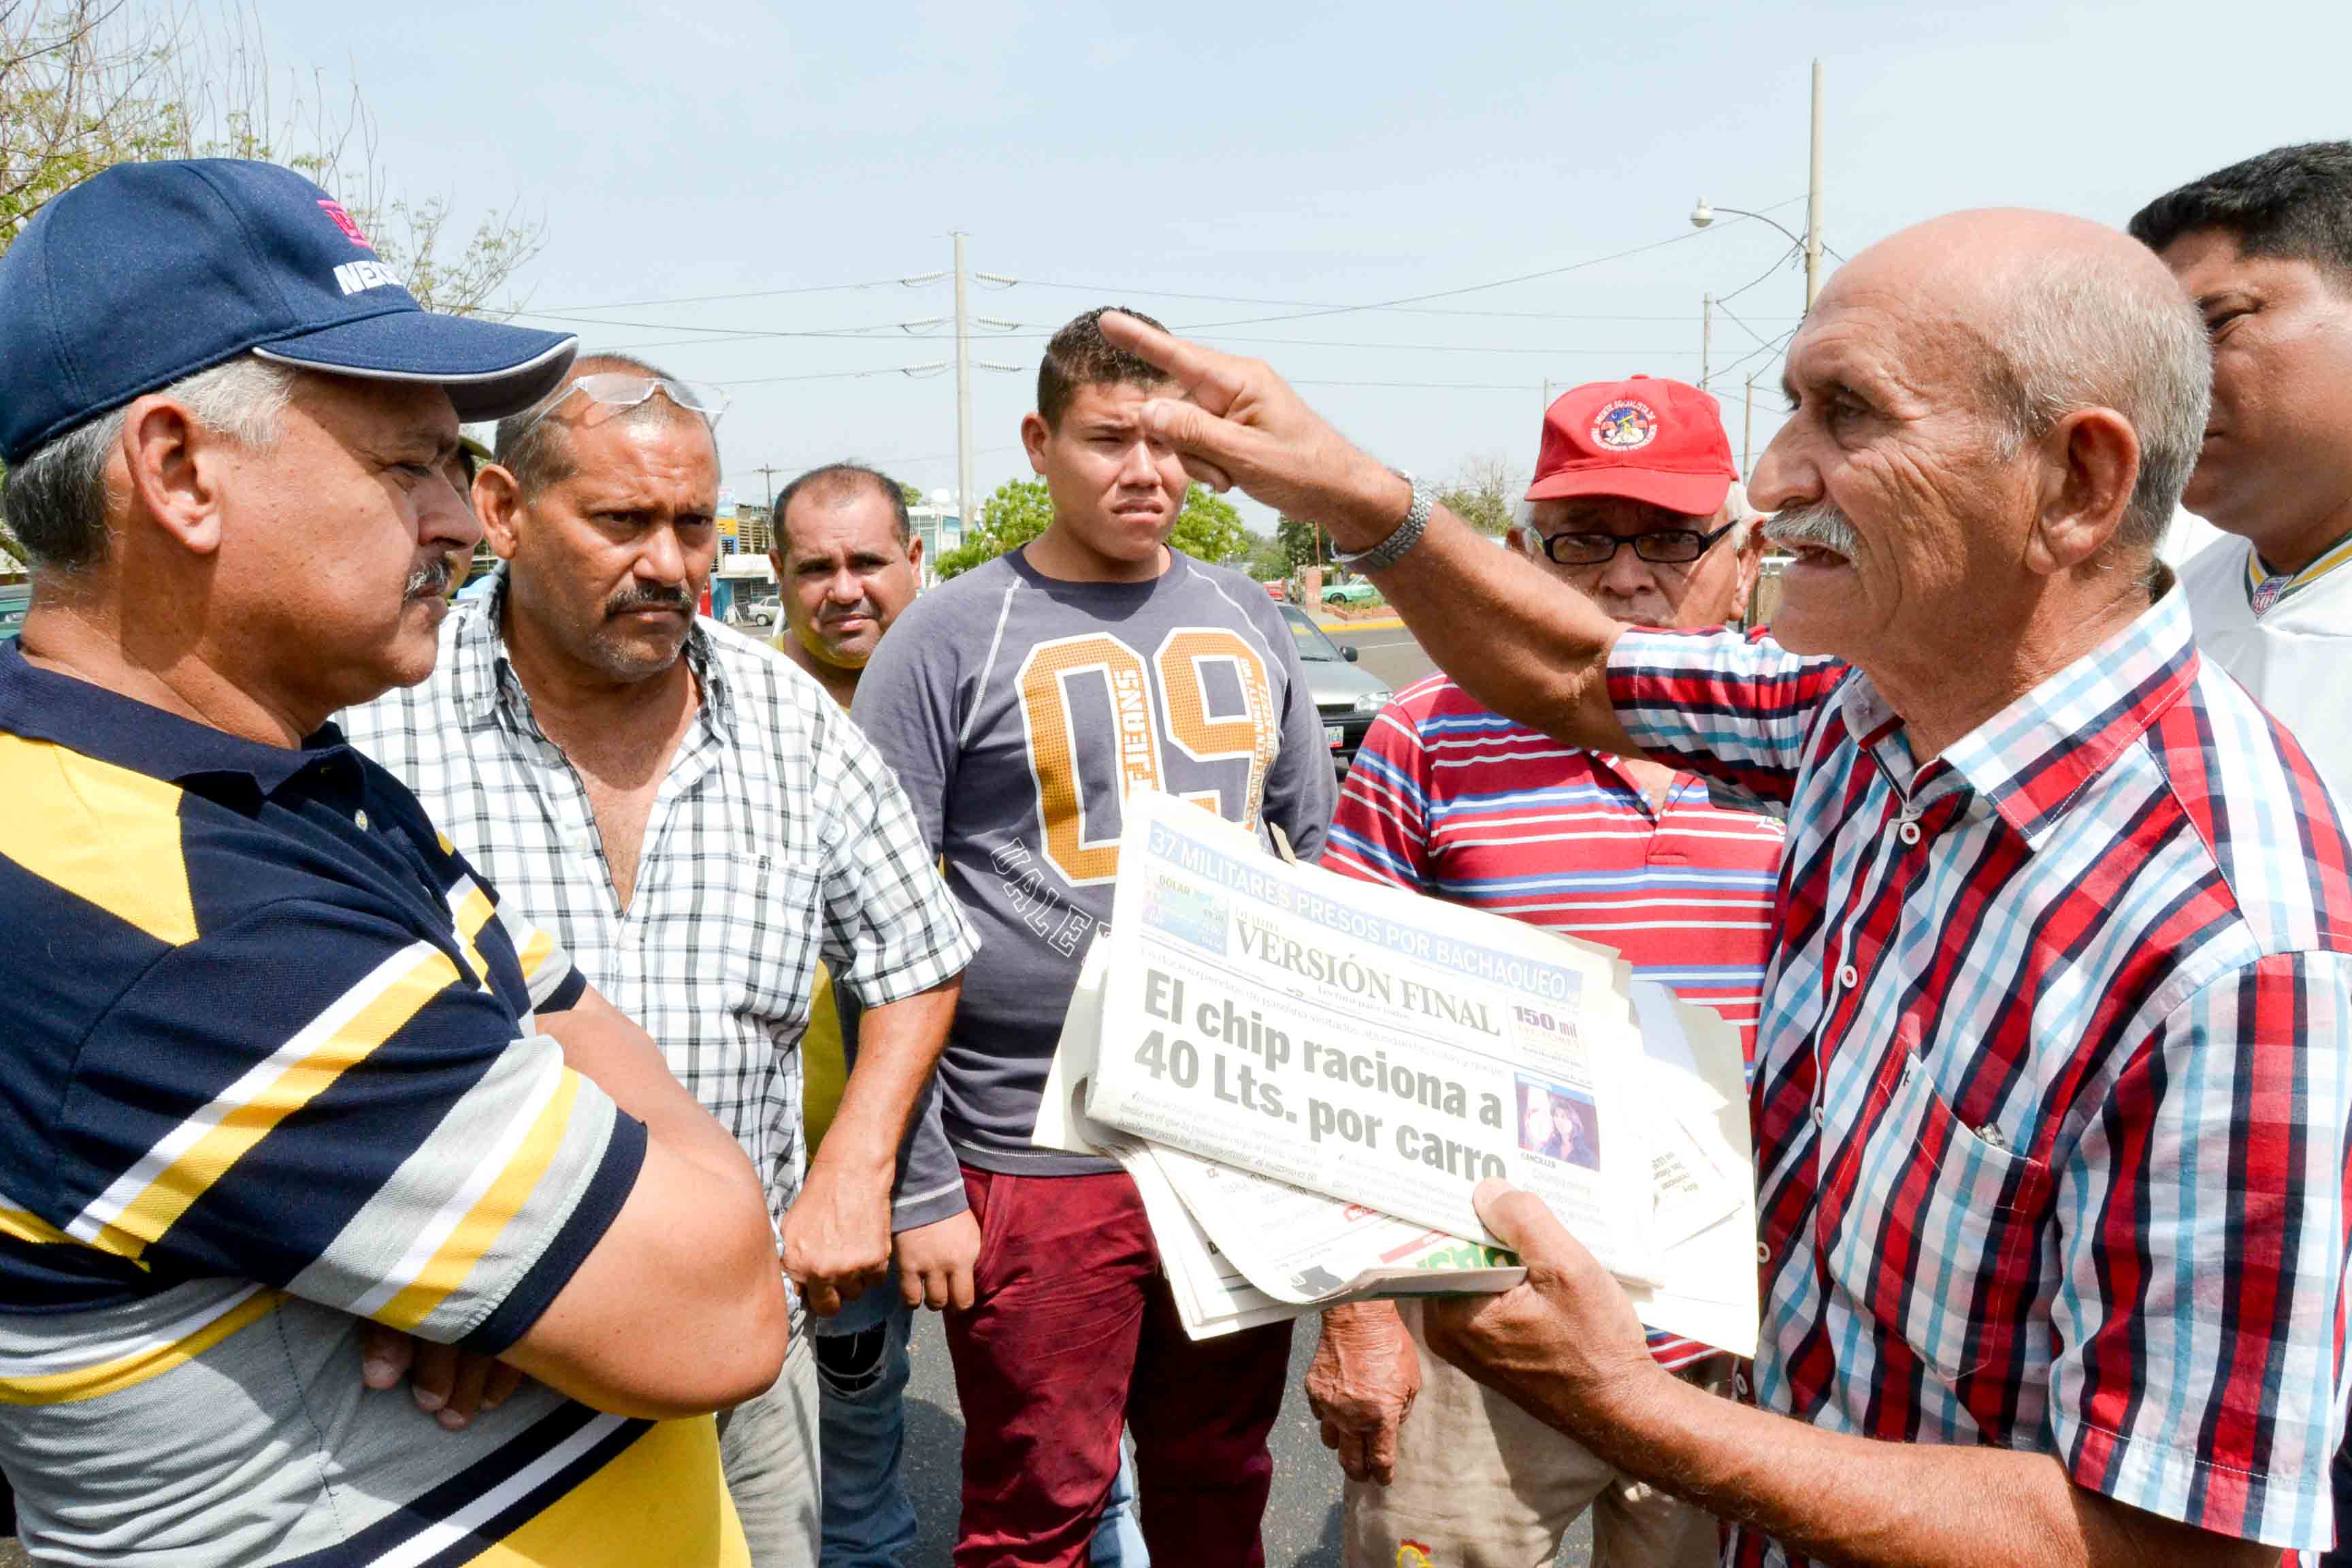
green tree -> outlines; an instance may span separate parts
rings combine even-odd
[[[1457,474],[1435,493],[1437,502],[1482,533],[1498,538],[1507,532],[1513,520],[1513,508],[1523,489],[1507,459],[1496,453],[1466,458]]]
[[[913,484],[901,482],[899,488],[905,502],[909,508],[923,505],[926,498],[920,488]]]
[[[1188,487],[1182,509],[1170,538],[1171,545],[1195,559],[1217,564],[1234,563],[1247,556],[1254,538],[1242,524],[1237,509],[1228,500],[1197,483]]]
[[[1316,524],[1284,515],[1277,521],[1276,540],[1285,552],[1290,572],[1328,561],[1334,547],[1329,536]]]
[[[982,502],[976,526],[966,528],[961,546],[941,555],[936,566],[941,579],[952,578],[1029,542],[1044,532],[1053,517],[1049,489],[1042,479],[1006,480]]]
[[[335,194],[385,261],[427,310],[509,317],[511,278],[544,245],[545,226],[516,206],[482,217],[468,233],[446,199],[409,199],[385,174],[373,117],[356,88],[339,104],[304,89],[299,78],[275,89],[257,13],[226,0],[210,13],[178,5],[142,6],[117,0],[0,0],[0,251],[5,249],[48,198],[115,163],[167,157],[229,156],[278,162],[299,170]],[[15,542],[0,527],[0,556],[22,558]]]
[[[1044,479],[1005,480],[983,503],[977,527],[967,531],[960,548],[942,554],[936,568],[942,579],[954,577],[1035,539],[1050,525],[1054,515],[1050,493]],[[1188,488],[1185,502],[1170,537],[1171,546],[1199,559],[1219,563],[1245,555],[1252,540],[1233,504],[1197,485]]]
[[[1292,565],[1288,550],[1279,539],[1254,535],[1250,548],[1246,569],[1251,576],[1261,581],[1272,581],[1285,578],[1291,573]]]

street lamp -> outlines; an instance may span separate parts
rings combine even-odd
[[[1801,237],[1765,214],[1729,207],[1716,209],[1701,197],[1689,215],[1694,228],[1704,229],[1710,226],[1717,210],[1765,222],[1801,247],[1805,261],[1805,303],[1809,314],[1818,291],[1822,246],[1822,70],[1818,58],[1811,65],[1811,107],[1806,235]]]
[[[1702,197],[1692,209],[1690,221],[1695,229],[1704,229],[1710,226],[1718,212],[1763,221],[1780,232],[1793,243],[1801,246],[1804,242],[1801,237],[1776,220],[1762,213],[1732,207],[1716,208]]]

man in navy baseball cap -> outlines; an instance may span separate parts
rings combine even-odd
[[[501,1556],[594,1568],[655,1562],[734,1568],[747,1560],[709,1415],[768,1390],[782,1364],[789,1314],[761,1182],[735,1142],[666,1070],[659,1049],[437,830],[412,792],[346,744],[329,715],[431,673],[452,565],[482,534],[451,479],[460,422],[523,409],[557,384],[575,353],[572,339],[424,312],[330,195],[289,170],[213,160],[114,167],[53,199],[0,258],[0,509],[32,563],[33,599],[17,642],[0,644],[0,948],[23,957],[0,995],[0,1465],[16,1483],[25,1542],[39,1560],[243,1563]],[[415,1337],[414,1399],[362,1386],[365,1321]],[[531,1380],[486,1395],[491,1356]]]
[[[577,348],[572,337],[423,310],[336,200],[294,171],[254,162],[196,160],[114,166],[57,196],[37,214],[0,261],[0,458],[8,465],[5,515],[35,569],[23,647],[37,658],[104,635],[134,685],[195,662],[212,669],[212,700],[254,709],[278,743],[294,744],[331,712],[428,674],[446,563],[469,552],[479,529],[442,473],[462,419],[489,419],[530,405],[560,382]]]
[[[0,412],[0,458],[14,468],[46,442],[127,401],[248,353],[276,363],[342,375],[441,387],[465,421],[490,420],[530,405],[559,382],[577,345],[572,337],[425,311],[416,303],[343,206],[294,171],[254,161],[194,160],[120,165],[90,178],[47,203],[0,260],[0,375],[10,394]]]

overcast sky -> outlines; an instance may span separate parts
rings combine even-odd
[[[1782,237],[1754,221],[1689,226],[1693,200],[1767,210],[1802,231],[1809,58],[1827,70],[1825,237],[1846,256],[1913,219],[1969,205],[2030,204],[2120,222],[2158,190],[2274,143],[2352,134],[2345,108],[2352,3],[2291,4],[1716,5],[1033,5],[982,0],[866,5],[425,0],[394,8],[257,0],[276,68],[353,78],[380,121],[382,161],[409,195],[446,194],[469,216],[519,199],[549,225],[550,244],[516,280],[531,321],[576,329],[588,347],[635,347],[681,376],[724,384],[734,400],[719,429],[730,484],[747,500],[809,465],[854,455],[931,489],[955,483],[954,376],[895,374],[953,358],[950,316],[950,284],[897,282],[946,268],[960,227],[972,269],[1020,281],[973,287],[972,313],[1020,325],[980,330],[974,357],[1020,368],[972,373],[976,489],[1028,472],[1016,441],[1044,337],[1078,310],[1121,300],[1277,365],[1346,431],[1391,463],[1439,477],[1496,452],[1524,472],[1533,458],[1544,388],[1643,372],[1697,379],[1702,293],[1734,296],[1715,325],[1713,367],[1737,449],[1742,380],[1757,369],[1756,450],[1780,418],[1772,356],[1741,357],[1795,325],[1803,285]],[[1334,309],[1437,294],[1409,309]]]

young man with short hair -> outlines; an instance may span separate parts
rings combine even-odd
[[[862,727],[889,758],[982,940],[940,1068],[944,1117],[982,1234],[974,1306],[946,1322],[967,1427],[958,1568],[1017,1562],[1028,1568],[1066,1568],[1082,1561],[1117,1468],[1122,1414],[1135,1434],[1146,1540],[1155,1561],[1244,1566],[1264,1561],[1258,1531],[1272,1471],[1265,1442],[1286,1381],[1286,1324],[1194,1343],[1181,1332],[1133,1184],[1112,1164],[1033,1148],[1036,1104],[1084,952],[1110,912],[1123,796],[1134,786],[1181,795],[1312,857],[1322,844],[1333,786],[1322,730],[1287,631],[1256,584],[1167,548],[1188,487],[1181,462],[1139,426],[1141,405],[1170,389],[1165,376],[1103,341],[1096,310],[1069,322],[1047,345],[1023,442],[1053,496],[1054,521],[1038,539],[919,599],[865,668],[854,709]]]
[[[1401,691],[1369,731],[1342,794],[1323,864],[1340,873],[1477,907],[1617,949],[1640,975],[1723,1013],[1751,1047],[1775,924],[1773,896],[1784,834],[1771,816],[1715,805],[1703,778],[1658,762],[1569,746],[1496,713],[1440,673]],[[1597,1562],[1693,1568],[1717,1561],[1718,1525],[1706,1511],[1629,1476],[1428,1352],[1419,1307],[1377,1302],[1330,1309],[1306,1389],[1346,1473],[1346,1561],[1358,1568],[1389,1568],[1414,1543],[1448,1568],[1549,1568],[1568,1526],[1591,1508]],[[1744,606],[1762,552],[1714,398],[1683,383],[1639,377],[1570,389],[1548,410],[1521,541],[1535,559],[1622,623],[1719,628]],[[1524,1141],[1554,1159],[1587,1159],[1588,1128],[1566,1100],[1536,1090],[1524,1114]],[[1727,1388],[1731,1358],[1695,1341],[1653,1332],[1652,1357],[1690,1383]]]

